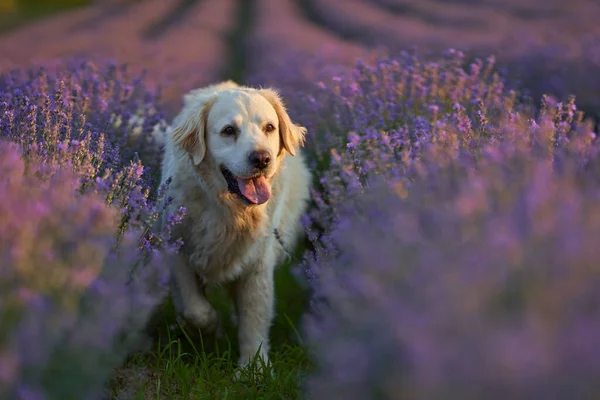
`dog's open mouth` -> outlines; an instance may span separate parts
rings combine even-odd
[[[221,171],[227,183],[229,192],[238,196],[244,203],[251,205],[258,205],[267,202],[271,196],[271,191],[270,186],[264,175],[258,175],[247,179],[235,176],[233,173],[223,166],[221,166]]]

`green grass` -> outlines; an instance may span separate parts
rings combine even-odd
[[[299,345],[281,346],[271,353],[272,374],[258,372],[256,364],[249,367],[239,382],[232,382],[237,368],[231,346],[212,352],[208,352],[202,349],[202,342],[196,344],[189,338],[183,339],[179,338],[157,345],[157,351],[148,354],[132,356],[126,365],[115,373],[111,390],[114,398],[163,399],[294,399],[299,398],[299,388],[301,377],[310,366],[304,351]],[[191,347],[191,352],[185,347]]]
[[[237,8],[235,29],[230,32],[227,38],[227,44],[229,51],[229,58],[230,60],[229,67],[224,70],[220,77],[223,80],[231,79],[236,82],[243,82],[247,74],[248,62],[246,55],[248,37],[255,19],[255,7],[254,0],[237,0],[236,3]]]
[[[0,13],[0,33],[16,28],[26,23],[61,12],[90,4],[91,0],[15,0],[16,5],[15,10],[4,14]]]
[[[237,330],[231,319],[232,304],[224,288],[210,288],[207,297],[223,317],[223,336],[194,334],[181,329],[177,324],[174,309],[170,301],[166,301],[155,314],[149,326],[150,333],[155,337],[154,350],[130,356],[124,366],[116,371],[109,385],[112,398],[119,399],[252,399],[299,399],[302,378],[311,370],[312,366],[298,333],[298,324],[306,308],[308,294],[291,274],[289,264],[277,269],[275,274],[276,300],[276,316],[271,331],[271,346],[270,357],[272,368],[259,373],[260,360],[256,362],[243,372],[243,380],[232,382],[237,369]],[[299,248],[296,256],[304,250]],[[175,325],[175,329],[168,328]]]

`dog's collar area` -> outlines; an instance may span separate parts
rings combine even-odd
[[[285,254],[288,259],[288,261],[293,259],[293,258],[292,254],[288,251],[285,245],[277,228],[273,228],[273,234],[276,240],[282,248]]]
[[[249,200],[245,195],[241,193],[237,179],[228,169],[221,165],[221,171],[226,181],[229,192],[233,194],[238,196],[245,204],[250,205],[255,204]]]

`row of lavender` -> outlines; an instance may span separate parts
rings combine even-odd
[[[17,71],[0,77],[0,399],[93,399],[102,397],[113,369],[121,364],[126,355],[144,343],[142,331],[148,315],[165,294],[167,275],[158,250],[177,251],[177,244],[163,239],[181,218],[185,210],[166,217],[162,229],[153,230],[162,214],[166,188],[156,189],[150,169],[160,163],[160,150],[151,133],[163,123],[161,113],[155,108],[156,96],[146,91],[140,79],[127,77],[127,72],[112,65],[99,69],[92,64],[64,65],[61,73],[48,73],[43,70]]]
[[[314,250],[306,253],[303,268],[314,289],[313,305],[304,322],[305,336],[318,368],[303,388],[310,399],[417,398],[596,398],[600,392],[600,157],[594,126],[576,107],[573,97],[561,103],[545,95],[538,104],[505,87],[492,58],[465,66],[462,54],[450,50],[435,62],[426,62],[408,54],[366,65],[359,62],[351,77],[336,78],[301,97],[298,117],[308,127],[318,183],[313,193],[314,205],[304,220]]]

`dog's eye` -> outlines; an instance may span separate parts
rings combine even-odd
[[[269,123],[270,124],[267,124],[265,128],[266,132],[271,132],[275,130],[275,129],[274,125]]]
[[[236,129],[232,126],[227,126],[222,129],[221,133],[225,135],[231,136],[235,135],[236,131]]]

